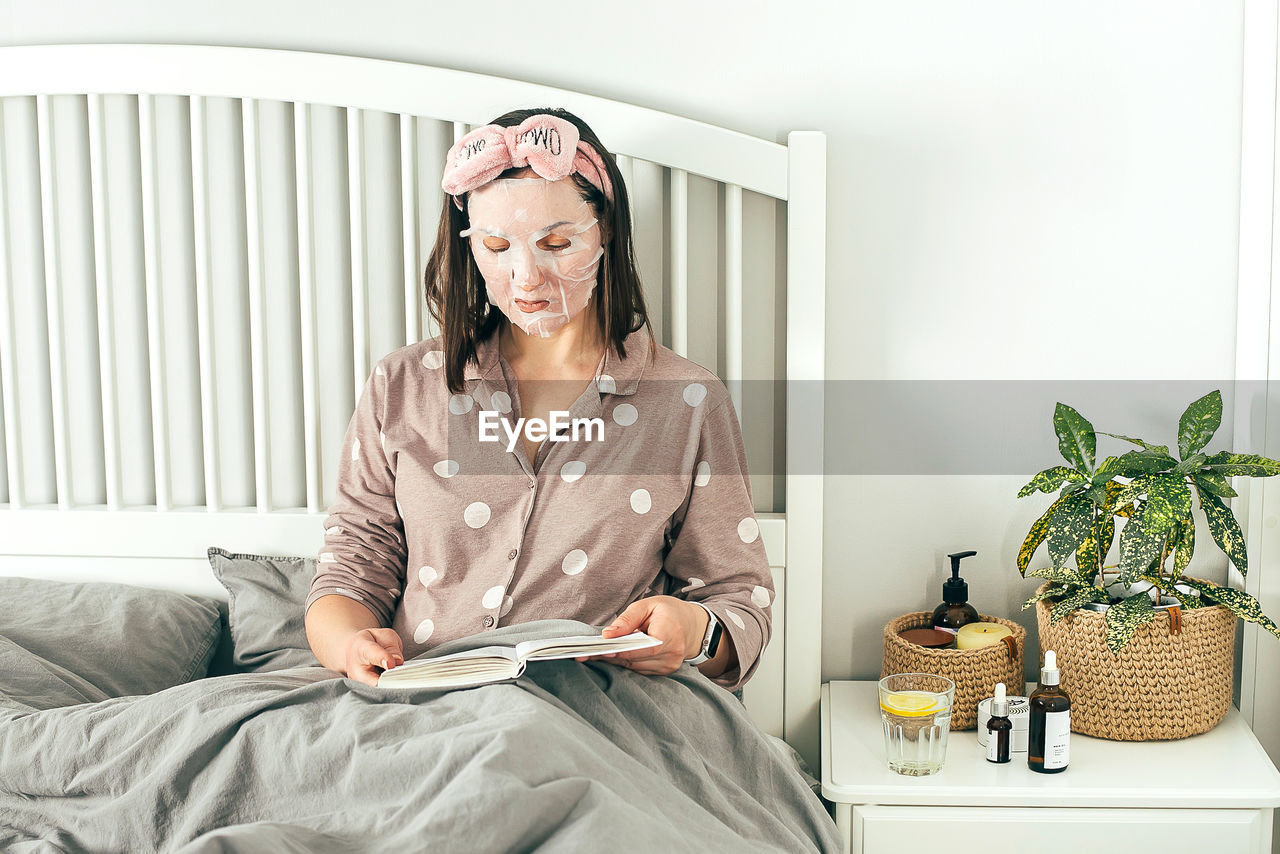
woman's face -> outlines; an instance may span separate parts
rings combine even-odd
[[[468,207],[470,227],[459,234],[469,238],[472,254],[485,281],[489,301],[525,333],[548,338],[566,325],[589,304],[596,281],[596,275],[603,252],[600,228],[592,210],[570,180],[549,181],[540,177],[497,179],[470,192]]]

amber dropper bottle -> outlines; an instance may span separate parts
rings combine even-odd
[[[1057,773],[1066,770],[1069,760],[1070,720],[1070,698],[1059,686],[1060,675],[1054,650],[1045,652],[1045,660],[1039,684],[1029,699],[1028,765],[1031,770],[1042,773]]]
[[[989,718],[986,725],[987,731],[987,746],[986,759],[994,763],[1001,764],[1010,762],[1012,730],[1012,724],[1008,716],[1008,705],[1005,683],[996,683],[994,696],[991,703]]]

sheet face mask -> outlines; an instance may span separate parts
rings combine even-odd
[[[497,179],[470,192],[468,210],[471,226],[458,235],[469,238],[473,256],[485,281],[488,300],[526,334],[550,338],[584,310],[590,302],[603,249],[600,228],[592,210],[570,180],[550,181],[540,177]]]

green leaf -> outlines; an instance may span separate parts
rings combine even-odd
[[[1036,577],[1061,584],[1077,587],[1081,584],[1080,574],[1071,568],[1060,566],[1056,567],[1046,566],[1030,570],[1024,575],[1032,577]]]
[[[1155,613],[1152,602],[1148,594],[1143,591],[1109,607],[1105,615],[1107,644],[1114,656],[1127,645],[1138,628],[1154,619]]]
[[[1053,424],[1059,440],[1059,448],[1064,458],[1083,473],[1090,473],[1093,469],[1096,451],[1096,435],[1092,424],[1071,407],[1060,402],[1056,406],[1053,418]]]
[[[1216,495],[1197,488],[1201,508],[1205,513],[1211,535],[1215,541],[1243,576],[1247,573],[1248,564],[1245,539],[1242,531],[1232,511]]]
[[[1140,573],[1140,578],[1157,587],[1162,595],[1171,596],[1177,600],[1184,609],[1192,609],[1202,607],[1203,603],[1198,593],[1188,594],[1178,590],[1170,584],[1171,578],[1149,572]],[[1179,579],[1177,583],[1186,583],[1186,579]]]
[[[1120,458],[1115,456],[1108,456],[1099,464],[1091,479],[1093,485],[1099,485],[1111,479],[1117,472],[1117,465]]]
[[[1025,576],[1031,557],[1048,535],[1050,519],[1067,499],[1059,497],[1032,526],[1019,551],[1017,565],[1021,574]]]
[[[1104,520],[1101,527],[1101,535],[1100,537],[1101,545],[1099,557],[1099,572],[1113,545],[1116,525],[1114,516],[1109,515]]]
[[[1178,433],[1178,445],[1181,458],[1186,459],[1206,446],[1221,424],[1223,405],[1220,390],[1214,390],[1189,405],[1180,418]]]
[[[1194,551],[1195,529],[1194,519],[1189,517],[1178,522],[1175,529],[1174,540],[1175,544],[1173,570],[1170,577],[1175,581],[1180,578],[1190,561]]]
[[[1038,591],[1023,604],[1021,610],[1026,610],[1041,600],[1051,598],[1062,595],[1072,589],[1070,586],[1064,583],[1051,583]]]
[[[1083,578],[1087,574],[1091,581],[1093,575],[1100,571],[1100,562],[1098,554],[1098,534],[1101,524],[1095,521],[1088,534],[1076,550],[1076,565],[1078,569],[1078,574]]]
[[[1180,582],[1199,591],[1202,595],[1210,598],[1225,606],[1243,620],[1256,623],[1280,639],[1280,627],[1262,612],[1261,607],[1255,598],[1242,591],[1190,578],[1185,578]]]
[[[1280,474],[1280,461],[1252,454],[1238,454],[1224,451],[1207,458],[1201,472],[1215,473],[1227,477],[1241,476],[1256,477],[1268,477]]]
[[[1208,456],[1202,452],[1197,452],[1177,464],[1173,469],[1173,473],[1183,475],[1194,474],[1198,472]]]
[[[1237,497],[1238,493],[1231,487],[1226,477],[1215,472],[1202,470],[1193,473],[1192,477],[1195,484],[1201,491],[1205,491],[1222,498],[1230,498]]]
[[[1066,498],[1061,506],[1050,519],[1047,538],[1049,555],[1055,567],[1061,567],[1069,556],[1076,550],[1088,535],[1094,519],[1094,504],[1086,497],[1079,495],[1073,495]]]
[[[1156,445],[1148,443],[1141,439],[1126,436],[1119,434],[1097,431],[1098,435],[1104,435],[1135,444],[1146,450],[1156,452],[1167,456],[1171,455],[1168,447],[1164,445]]]
[[[1183,477],[1178,475],[1165,474],[1155,476],[1147,488],[1148,497],[1143,509],[1144,526],[1149,533],[1164,533],[1173,527],[1177,522],[1191,514],[1192,507],[1190,492]]]
[[[1105,590],[1092,586],[1088,586],[1074,591],[1056,603],[1053,607],[1050,614],[1051,623],[1055,623],[1088,602],[1107,602],[1109,597]]]
[[[1144,519],[1145,513],[1129,518],[1120,534],[1120,581],[1130,582],[1143,572],[1160,556],[1166,535],[1159,533],[1154,534],[1147,530]]]
[[[1126,484],[1120,486],[1113,499],[1115,505],[1122,507],[1133,503],[1143,496],[1154,481],[1156,475],[1139,475]]]
[[[1083,481],[1083,476],[1074,469],[1064,466],[1056,466],[1040,472],[1020,490],[1017,497],[1021,498],[1038,492],[1051,493],[1066,481]]]
[[[1130,451],[1118,458],[1116,466],[1116,474],[1125,477],[1134,478],[1141,475],[1152,474],[1171,469],[1179,462],[1167,454],[1156,451],[1142,450],[1144,451]]]
[[[1118,506],[1117,499],[1125,489],[1125,485],[1113,481],[1106,484],[1106,499],[1103,506],[1103,512],[1115,516],[1128,517],[1132,515],[1135,510],[1134,506],[1130,501]]]

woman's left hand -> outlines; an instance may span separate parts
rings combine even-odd
[[[580,656],[575,659],[582,662],[588,658],[601,658],[641,673],[653,675],[667,675],[676,671],[686,658],[691,658],[697,654],[708,623],[707,613],[702,607],[689,601],[666,595],[658,595],[643,598],[631,604],[602,633],[603,637],[614,638],[639,630],[662,641],[661,645],[637,650],[593,656]]]

